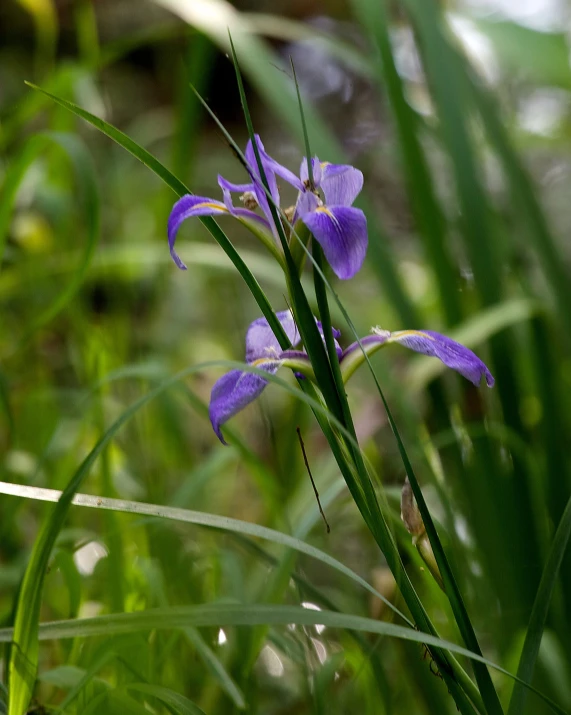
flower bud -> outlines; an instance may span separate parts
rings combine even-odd
[[[401,518],[407,530],[413,536],[412,541],[426,565],[442,590],[444,588],[442,578],[429,540],[426,532],[422,517],[416,503],[409,480],[406,477],[401,494]]]

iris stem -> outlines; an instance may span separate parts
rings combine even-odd
[[[340,363],[340,368],[344,385],[356,371],[365,361],[365,355],[370,356],[390,343],[381,341],[377,336],[368,336],[360,340],[361,344],[355,343],[346,349]]]
[[[298,220],[292,228],[289,244],[292,258],[300,276],[307,256],[306,248],[312,235],[309,230],[301,220]]]
[[[285,358],[281,363],[283,367],[289,368],[296,373],[301,373],[305,377],[313,382],[316,382],[315,374],[311,365],[307,360],[291,358]]]
[[[252,220],[248,220],[247,218],[239,217],[239,221],[253,234],[254,234],[271,253],[273,257],[277,260],[284,273],[286,270],[286,266],[283,253],[276,244],[272,236],[265,231]]]

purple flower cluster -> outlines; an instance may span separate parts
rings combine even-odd
[[[433,331],[407,330],[392,332],[374,329],[372,334],[362,339],[361,344],[354,342],[344,350],[338,347],[338,354],[342,375],[345,367],[347,379],[353,371],[353,366],[348,366],[362,355],[361,345],[369,355],[383,345],[398,343],[416,352],[439,358],[444,365],[457,371],[477,386],[483,378],[489,387],[493,386],[494,378],[485,364],[470,350],[452,339]],[[223,443],[221,426],[260,395],[268,383],[267,379],[258,374],[233,369],[217,381],[213,387],[209,410],[210,419],[214,430]],[[266,319],[260,317],[250,325],[246,337],[246,361],[249,365],[274,375],[281,366],[290,366],[293,358],[299,371],[305,361],[309,372],[312,364],[303,350],[282,350]],[[282,311],[277,316],[294,348],[299,345],[300,336],[290,311]],[[335,330],[335,339],[341,336]]]
[[[179,268],[187,269],[175,250],[175,241],[180,226],[186,219],[197,216],[230,215],[242,222],[260,237],[280,259],[281,248],[270,205],[281,213],[278,177],[297,189],[298,194],[292,217],[293,227],[301,221],[322,248],[325,256],[336,275],[342,279],[352,278],[360,269],[365,257],[368,243],[366,219],[362,211],[352,206],[363,186],[363,174],[352,166],[331,164],[312,157],[310,173],[307,158],[303,159],[298,177],[267,154],[259,137],[255,135],[256,146],[271,198],[271,203],[261,177],[252,142],[248,142],[245,152],[246,166],[249,176],[248,183],[235,184],[218,175],[218,183],[222,191],[223,201],[205,197],[186,195],[175,203],[168,221],[168,239],[171,256]],[[484,379],[490,388],[495,382],[485,364],[469,349],[441,334],[427,330],[407,330],[392,332],[374,329],[372,334],[342,350],[337,341],[340,336],[338,331],[333,332],[342,376],[345,382],[364,359],[363,350],[369,355],[386,344],[398,343],[416,352],[435,357],[477,385]],[[281,366],[290,367],[297,375],[313,377],[312,365],[305,351],[298,348],[301,337],[290,310],[276,313],[292,347],[284,352],[265,318],[256,319],[249,327],[246,337],[246,364],[273,376]],[[222,425],[259,396],[269,382],[262,374],[233,369],[217,381],[212,390],[209,412],[214,431],[223,443]],[[232,193],[240,193],[243,207],[234,207]],[[324,338],[321,324],[316,320],[320,333]]]
[[[256,134],[255,138],[265,176],[274,205],[280,207],[280,196],[277,181],[278,176],[299,191],[292,222],[302,221],[322,247],[327,260],[339,278],[348,279],[354,276],[360,269],[366,253],[368,243],[366,218],[361,210],[351,206],[363,187],[363,174],[352,166],[322,163],[316,158],[312,159],[313,184],[309,181],[307,160],[303,159],[298,177],[267,154],[261,141]],[[205,197],[186,195],[176,202],[171,212],[168,223],[168,239],[171,256],[179,268],[187,269],[173,247],[179,228],[186,219],[197,216],[229,215],[244,222],[252,221],[274,238],[277,234],[268,198],[261,180],[251,139],[244,152],[251,181],[243,184],[235,184],[218,175],[218,182],[223,194],[223,201]],[[231,192],[241,193],[244,207],[235,207],[232,202]],[[261,214],[256,212],[259,207]]]

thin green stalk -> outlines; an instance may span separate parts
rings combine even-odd
[[[523,715],[527,691],[522,683],[531,683],[549,609],[551,599],[571,534],[571,497],[567,504],[560,521],[545,565],[531,614],[525,640],[518,667],[517,675],[520,680],[515,684],[507,715]]]
[[[313,366],[319,386],[329,409],[351,434],[352,442],[357,440],[344,388],[338,391],[333,370],[297,274],[296,268],[291,256],[278,210],[273,202],[256,142],[243,84],[234,48],[231,42],[235,72],[247,126],[252,143],[261,180],[267,195],[270,209],[286,258],[288,288],[301,336]],[[381,511],[360,450],[349,446],[365,499],[365,505],[357,504],[377,542],[385,555],[417,624],[424,630],[435,631],[405,570],[388,525]],[[442,673],[462,712],[471,712],[468,701],[464,701],[464,693],[450,674],[451,665],[444,654],[437,651],[435,657],[441,668]],[[472,697],[479,705],[482,701],[476,688],[472,686]],[[472,681],[461,676],[466,685]],[[339,370],[338,377],[342,386],[342,379]]]

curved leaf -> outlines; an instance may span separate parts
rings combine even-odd
[[[126,689],[132,691],[138,692],[155,697],[176,711],[180,715],[205,715],[204,711],[187,698],[182,695],[162,686],[142,683],[137,683],[133,684],[129,684]]]
[[[391,603],[354,571],[326,553],[294,537],[266,527],[232,518],[178,508],[81,494],[75,494],[72,500],[73,505],[158,517],[237,533],[264,539],[299,552],[316,559],[342,573],[381,600],[406,622],[410,624],[409,619]],[[29,498],[42,501],[57,502],[63,493],[55,490],[8,483],[0,481],[0,493]]]
[[[159,630],[189,626],[203,627],[210,626],[299,625],[303,626],[322,625],[329,627],[368,632],[418,643],[455,653],[484,664],[513,679],[522,682],[519,678],[503,668],[463,647],[415,629],[359,616],[343,614],[324,610],[316,611],[297,606],[280,606],[264,604],[230,605],[226,604],[201,605],[160,608],[144,611],[106,615],[93,618],[50,622],[41,625],[39,631],[40,640],[46,640],[115,635],[155,629]],[[566,715],[563,709],[535,689],[527,686],[555,712],[561,715]],[[13,629],[0,629],[0,642],[10,642],[13,635]]]

